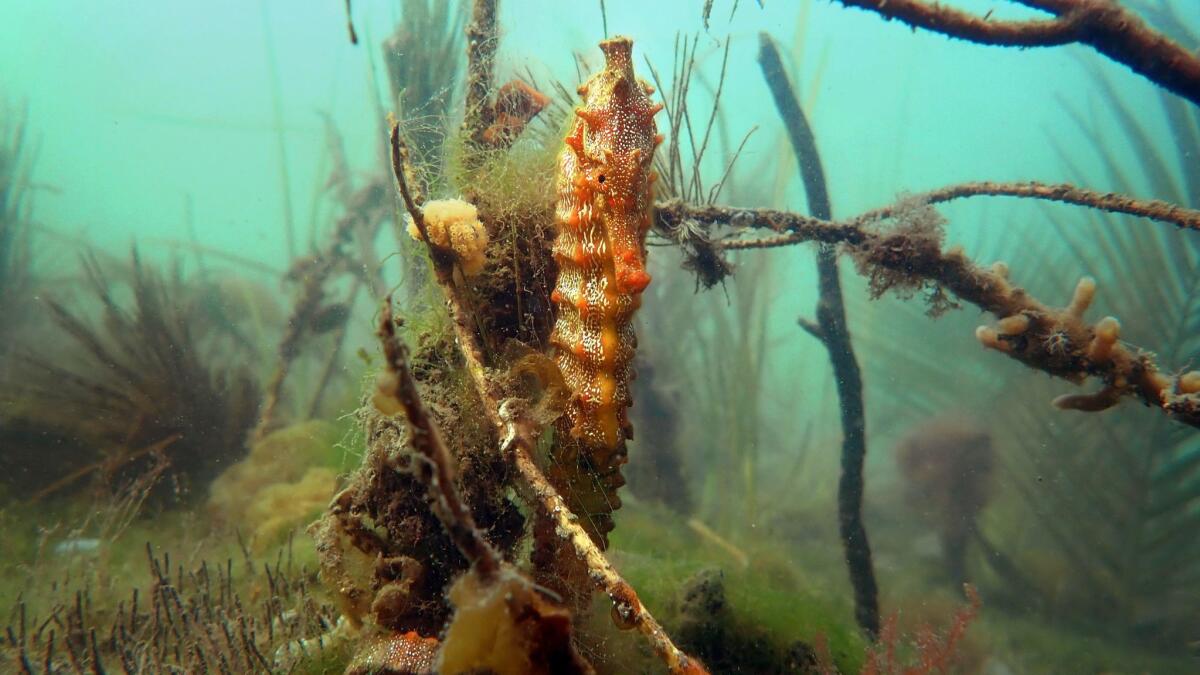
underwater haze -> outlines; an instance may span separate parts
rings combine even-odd
[[[975,673],[1200,673],[1200,52],[1200,11],[1193,0],[383,0],[157,2],[0,2],[0,528],[0,673]]]

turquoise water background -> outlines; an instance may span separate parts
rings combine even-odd
[[[377,119],[370,68],[397,12],[391,2],[361,0],[352,7],[362,43],[348,43],[344,3],[216,0],[202,3],[104,0],[87,2],[5,2],[0,8],[0,88],[11,103],[28,105],[32,132],[41,145],[34,178],[48,189],[37,195],[37,219],[56,228],[86,231],[120,249],[133,237],[187,240],[186,219],[192,217],[199,242],[282,266],[287,256],[280,226],[284,219],[276,120],[282,120],[292,208],[300,241],[312,221],[313,195],[328,171],[323,113],[343,134],[351,162],[362,170],[372,168],[383,123]],[[792,57],[827,166],[835,213],[847,213],[890,201],[896,193],[970,179],[1063,179],[1063,171],[1049,141],[1071,148],[1085,143],[1063,105],[1091,112],[1103,106],[1086,68],[1098,66],[1122,93],[1150,102],[1159,95],[1151,85],[1120,66],[1101,60],[1082,47],[1018,50],[974,46],[882,21],[877,16],[822,1],[743,3],[729,22],[730,2],[715,2],[710,31],[705,34],[697,0],[654,2],[607,1],[609,31],[634,37],[637,52],[669,72],[675,31],[702,34],[703,69],[714,79],[719,63],[718,40],[732,36],[726,114],[732,134],[759,124],[747,147],[745,164],[777,151],[781,137],[773,107],[755,62],[759,31],[766,30],[788,48],[802,19],[805,37]],[[573,81],[573,50],[597,60],[594,44],[604,36],[598,2],[502,1],[500,75],[531,70]],[[1037,15],[1008,3],[961,0],[950,4],[982,11],[994,8],[996,18]],[[1144,120],[1156,134],[1166,133],[1156,109]],[[802,194],[793,189],[788,203],[771,206],[801,207]]]

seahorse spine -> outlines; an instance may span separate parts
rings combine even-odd
[[[607,61],[605,67],[578,89],[583,100],[559,158],[556,217],[557,235],[552,249],[560,271],[551,298],[558,310],[552,337],[556,361],[572,394],[560,428],[562,438],[553,473],[570,489],[568,498],[600,544],[611,527],[611,511],[620,505],[615,492],[625,482],[619,471],[626,458],[625,441],[633,436],[626,411],[632,402],[629,387],[636,341],[631,320],[651,279],[645,268],[645,242],[652,218],[654,172],[651,167],[655,148],[662,141],[652,117],[663,107],[649,98],[654,89],[634,77],[631,40],[617,37],[599,43]]]

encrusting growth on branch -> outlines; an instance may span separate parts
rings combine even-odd
[[[589,580],[612,600],[614,619],[619,619],[623,625],[638,628],[672,673],[697,674],[708,672],[701,663],[676,647],[661,625],[641,603],[635,591],[610,564],[533,460],[539,429],[521,413],[522,401],[502,400],[501,389],[491,379],[484,364],[483,349],[469,319],[465,304],[452,278],[452,260],[441,250],[430,244],[429,249],[438,283],[445,295],[459,349],[488,419],[500,441],[500,447],[518,474],[517,489],[528,502],[554,523],[557,535],[569,541],[575,554],[587,565]],[[411,169],[408,165],[407,151],[399,134],[398,125],[392,124],[391,141],[393,169],[401,196],[416,228],[423,232],[426,226],[420,206],[409,185]]]
[[[1034,181],[1014,182],[975,181],[951,185],[917,195],[913,199],[929,204],[942,203],[963,198],[983,196],[1026,198],[1057,202],[1092,208],[1109,212],[1141,217],[1174,225],[1182,229],[1200,231],[1200,211],[1186,208],[1170,202],[1148,199],[1140,199],[1116,193],[1095,191],[1068,184],[1047,184]],[[861,224],[891,217],[896,213],[896,204],[865,213],[855,218],[854,222]]]
[[[836,0],[842,4],[874,12],[889,20],[896,19],[914,28],[921,28],[979,44],[1018,47],[1048,47],[1075,43],[1086,44],[1112,60],[1124,64],[1143,77],[1200,106],[1200,56],[1152,29],[1138,16],[1114,0],[1014,0],[1019,3],[1051,14],[1053,18],[1029,20],[990,20],[990,14],[983,16],[924,0]]]
[[[829,221],[800,214],[759,209],[727,209],[723,207],[687,207],[702,217],[689,214],[689,219],[706,224],[729,224],[736,228],[769,229],[781,233],[773,237],[753,240],[732,240],[720,242],[719,248],[731,250],[783,246],[806,241],[845,242],[853,240],[853,233],[835,234],[837,226],[859,227],[892,217],[907,203],[935,204],[971,197],[1014,197],[1066,203],[1119,214],[1137,216],[1200,232],[1200,210],[1190,209],[1165,201],[1140,199],[1115,193],[1095,191],[1068,184],[1047,184],[1034,181],[1022,182],[975,181],[951,185],[907,197],[900,202],[866,212],[852,218],[838,221]],[[713,219],[703,218],[705,208],[727,211],[727,217],[718,216]],[[659,224],[675,227],[677,221],[660,215]]]
[[[417,454],[413,472],[429,492],[432,510],[472,568],[452,586],[448,596],[456,609],[437,657],[436,671],[447,673],[477,672],[589,674],[595,672],[571,646],[571,613],[536,588],[532,581],[504,561],[485,538],[455,486],[453,459],[421,398],[409,365],[407,348],[397,335],[389,296],[383,305],[378,333],[385,354],[386,368],[378,377],[372,403],[384,415],[403,413],[408,423],[410,444]],[[407,635],[388,643],[394,648],[408,645]]]
[[[485,131],[495,122],[495,110],[488,104],[493,85],[495,56],[498,44],[496,39],[497,11],[495,0],[474,0],[471,19],[467,27],[467,53],[468,57],[465,106],[466,112],[463,128],[469,139],[476,143],[482,143]]]
[[[364,255],[370,254],[371,229],[382,217],[385,211],[380,207],[386,188],[384,181],[372,181],[355,192],[351,198],[346,213],[339,218],[326,245],[314,254],[297,260],[289,271],[289,278],[303,281],[277,352],[277,365],[268,384],[258,422],[252,433],[252,440],[260,440],[276,427],[279,410],[283,397],[284,383],[292,364],[301,353],[301,347],[324,310],[327,310],[325,283],[336,273],[348,267],[350,257],[345,247],[358,235],[363,243]]]
[[[494,577],[500,567],[500,558],[478,529],[472,515],[455,489],[453,459],[422,401],[408,363],[408,349],[395,333],[396,323],[391,310],[391,298],[387,297],[381,312],[378,334],[384,352],[386,368],[378,377],[372,403],[381,413],[392,415],[402,412],[408,421],[411,445],[421,459],[416,474],[429,489],[433,510],[456,545],[482,578],[487,579]]]
[[[737,240],[725,243],[724,248],[752,248],[810,241],[842,244],[858,263],[861,272],[871,278],[875,295],[892,288],[928,290],[933,298],[945,304],[947,292],[1000,318],[999,324],[978,333],[983,345],[998,349],[1028,366],[1079,384],[1092,375],[1104,382],[1104,390],[1091,396],[1059,398],[1055,403],[1059,408],[1098,410],[1110,407],[1121,397],[1132,396],[1186,424],[1200,428],[1200,370],[1175,376],[1161,372],[1149,352],[1120,341],[1116,319],[1105,319],[1092,326],[1081,317],[1095,291],[1094,281],[1083,280],[1071,305],[1064,309],[1051,308],[1007,280],[1007,266],[1000,262],[988,270],[973,263],[959,250],[941,251],[940,237],[902,226],[887,232],[864,227],[861,217],[834,223],[787,212],[762,209],[740,209],[718,206],[692,206],[673,201],[657,208],[660,227],[731,225],[741,229],[760,228],[788,234],[755,241]],[[913,217],[910,205],[878,210],[901,221]]]

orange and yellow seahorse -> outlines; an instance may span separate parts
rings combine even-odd
[[[556,361],[572,394],[560,428],[562,449],[556,458],[559,482],[568,482],[568,499],[600,545],[612,526],[610,512],[620,504],[615,492],[624,482],[619,469],[626,459],[625,441],[633,436],[626,409],[631,405],[630,384],[636,340],[631,320],[651,279],[645,268],[645,242],[653,214],[653,151],[662,140],[652,118],[663,106],[650,100],[653,88],[634,77],[631,40],[619,36],[599,43],[607,65],[578,89],[583,101],[559,158],[556,217],[557,233],[552,250],[560,272],[551,299],[557,308],[557,319],[551,337]]]

